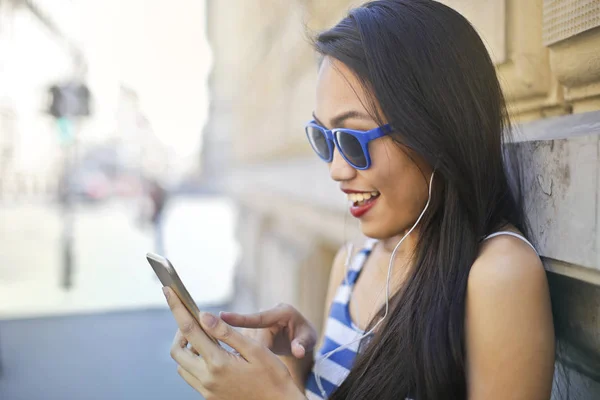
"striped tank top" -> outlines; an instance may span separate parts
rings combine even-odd
[[[353,323],[350,314],[349,306],[352,290],[367,259],[377,241],[370,238],[360,251],[351,258],[344,281],[338,288],[330,309],[329,315],[326,323],[323,343],[315,358],[315,364],[306,381],[306,396],[308,400],[323,400],[328,398],[347,377],[356,357],[360,343],[359,338],[365,333]],[[508,231],[500,231],[485,237],[482,241],[501,235],[507,235],[515,237],[525,242],[537,253],[535,247],[524,237],[516,233]],[[322,358],[322,356],[350,343],[352,343],[343,349],[332,354],[327,358]],[[321,391],[317,382],[317,374],[320,379],[321,386],[324,392]]]

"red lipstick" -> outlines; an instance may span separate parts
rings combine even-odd
[[[364,204],[360,205],[354,205],[354,204],[350,206],[350,212],[355,218],[359,218],[361,217],[369,211],[375,204],[379,197],[379,196],[375,197],[372,197],[364,202]]]

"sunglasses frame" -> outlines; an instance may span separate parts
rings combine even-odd
[[[369,142],[387,135],[393,131],[392,126],[388,124],[366,131],[355,130],[343,128],[337,128],[329,130],[318,124],[315,120],[310,120],[305,126],[305,132],[311,146],[317,155],[324,161],[328,163],[332,162],[334,145],[346,162],[354,168],[360,170],[365,170],[371,167],[371,159],[368,147]],[[337,133],[341,132],[353,136],[360,144],[366,160],[366,165],[362,167],[356,165],[349,160],[342,150],[337,138]],[[315,128],[323,132],[325,137],[328,148],[328,157],[322,157],[313,146],[308,130],[308,128]]]

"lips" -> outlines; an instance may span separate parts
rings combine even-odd
[[[355,218],[359,218],[365,215],[376,203],[380,195],[370,197],[370,198],[361,202],[354,202],[350,207],[350,212]]]

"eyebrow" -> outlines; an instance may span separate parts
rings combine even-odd
[[[358,119],[371,121],[371,117],[369,115],[353,110],[344,112],[335,117],[331,121],[331,127],[338,127],[344,123],[348,119]],[[324,123],[318,119],[313,111],[312,115],[315,121],[325,128],[326,126]]]

